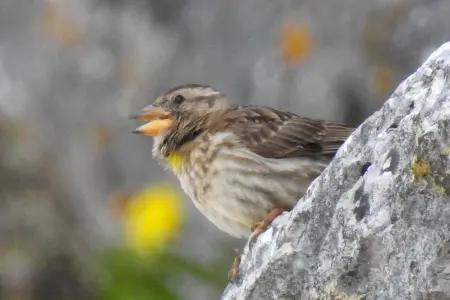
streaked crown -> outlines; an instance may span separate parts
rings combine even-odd
[[[187,85],[179,86],[174,88],[159,96],[152,105],[154,106],[163,108],[167,111],[175,111],[179,112],[196,110],[217,108],[224,107],[229,105],[228,101],[223,93],[219,92],[208,86],[195,84],[189,84]]]

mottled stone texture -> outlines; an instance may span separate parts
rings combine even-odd
[[[241,266],[241,275],[237,283],[228,285],[221,299],[366,299],[450,299],[450,76],[450,43],[446,43],[434,52],[422,66],[399,86],[387,102],[361,125],[340,150],[332,163],[311,186],[307,194],[290,213],[285,213],[262,235],[250,250],[246,246]]]

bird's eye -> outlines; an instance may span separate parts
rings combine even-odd
[[[181,95],[176,95],[173,99],[173,103],[177,105],[179,105],[185,101],[185,98]]]

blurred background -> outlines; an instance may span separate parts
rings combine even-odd
[[[355,126],[380,107],[397,85],[419,66],[432,51],[450,39],[450,1],[445,0],[135,0],[0,0],[0,299],[106,299],[110,300],[135,299],[218,299],[227,282],[227,274],[236,248],[242,247],[246,241],[231,238],[220,232],[203,217],[184,196],[173,176],[151,159],[152,139],[130,133],[139,124],[126,118],[129,114],[151,103],[157,95],[176,85],[188,83],[208,84],[226,93],[237,103],[268,105],[312,117],[344,122]]]

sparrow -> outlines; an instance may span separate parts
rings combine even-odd
[[[196,84],[180,85],[162,94],[150,105],[133,115],[132,118],[143,120],[148,122],[132,132],[154,137],[153,156],[176,175],[183,190],[201,213],[221,230],[235,237],[247,237],[252,234],[252,241],[265,230],[276,217],[291,209],[306,192],[309,185],[327,166],[339,148],[355,129],[342,124],[303,117],[297,114],[268,107],[236,105],[231,102],[225,94],[208,86]],[[231,280],[237,275],[240,256],[237,256],[229,276]]]

